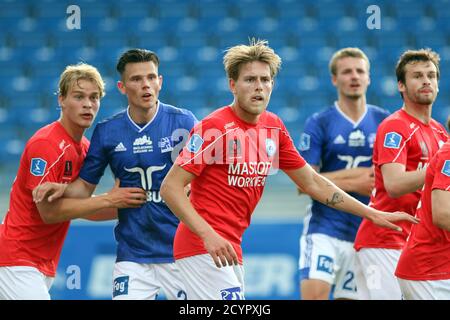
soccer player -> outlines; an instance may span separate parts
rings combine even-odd
[[[185,299],[185,291],[181,277],[174,263],[173,252],[173,238],[179,221],[170,211],[160,196],[160,186],[162,181],[182,147],[197,119],[190,111],[165,104],[158,100],[163,81],[162,76],[158,74],[159,58],[154,52],[142,49],[132,49],[123,53],[116,65],[122,79],[118,82],[118,89],[128,98],[128,108],[95,126],[89,150],[78,179],[69,185],[64,192],[64,197],[90,197],[104,173],[105,168],[109,165],[115,177],[119,178],[122,185],[144,188],[147,194],[147,203],[139,208],[119,210],[119,221],[115,228],[115,238],[118,243],[116,260],[113,276],[113,300],[155,300],[161,288],[169,299]],[[41,195],[35,197],[39,200],[50,190],[41,189]],[[56,191],[55,197],[60,196],[61,191]],[[52,191],[55,185],[47,185]]]
[[[411,232],[400,256],[395,274],[398,278],[403,298],[407,300],[448,300],[450,296],[450,180],[450,141],[447,141],[432,159],[426,171],[425,183],[416,215],[421,220],[420,224],[411,228]],[[450,118],[447,125],[450,129]]]
[[[38,130],[28,141],[20,161],[20,166],[10,194],[10,206],[0,230],[0,299],[50,299],[49,290],[55,275],[62,247],[71,219],[85,217],[92,212],[107,217],[110,208],[141,205],[145,196],[144,191],[136,188],[117,189],[117,185],[109,194],[89,199],[78,200],[67,199],[55,203],[55,210],[47,211],[45,201],[36,207],[32,197],[32,189],[46,181],[68,183],[76,179],[89,146],[89,141],[83,136],[85,129],[89,128],[94,120],[100,105],[100,100],[104,95],[104,83],[96,68],[86,64],[80,64],[72,66],[68,66],[60,76],[58,101],[61,108],[61,114],[58,120]],[[102,213],[100,209],[107,209]]]
[[[339,187],[366,205],[374,185],[372,162],[372,154],[376,131],[380,122],[388,116],[388,111],[366,103],[366,93],[369,82],[370,63],[364,52],[357,48],[345,48],[335,52],[331,59],[329,67],[333,85],[337,88],[338,100],[331,107],[308,118],[301,136],[300,154],[312,167]],[[314,200],[308,214],[305,218],[303,233],[300,239],[300,287],[302,299],[328,299],[333,284],[334,285],[334,299],[357,299],[356,284],[354,268],[354,254],[353,242],[361,220],[360,217],[344,213]]]
[[[249,45],[239,45],[228,49],[223,61],[234,100],[231,105],[220,108],[202,120],[192,131],[190,139],[161,185],[161,195],[171,209],[181,220],[174,239],[174,256],[184,278],[188,299],[244,299],[244,290],[241,241],[243,232],[249,225],[252,213],[262,194],[267,176],[272,170],[282,169],[303,190],[318,200],[335,208],[366,217],[379,225],[397,229],[390,221],[405,219],[412,222],[414,218],[404,213],[389,214],[372,209],[355,200],[312,169],[298,153],[282,121],[274,114],[266,111],[271,95],[275,77],[280,67],[281,59],[264,41],[252,39]],[[184,187],[192,182],[190,199],[184,194]]]
[[[372,194],[370,205],[376,209],[386,211],[400,210],[414,215],[419,201],[425,177],[425,170],[431,158],[448,138],[445,128],[431,117],[433,103],[438,93],[439,67],[439,55],[429,49],[420,50],[408,50],[401,55],[396,67],[396,74],[398,82],[398,89],[404,102],[402,107],[383,121],[378,129],[374,148],[373,161],[375,165],[375,188]],[[363,220],[360,226],[355,240],[357,279],[358,293],[361,299],[387,299],[392,300],[401,299],[401,291],[394,273],[398,260],[411,228],[405,224],[401,224],[403,232],[392,232],[374,225],[371,221]]]

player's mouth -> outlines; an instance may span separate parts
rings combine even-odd
[[[428,94],[433,93],[433,90],[430,88],[423,88],[425,89],[421,89],[420,88],[419,93]]]
[[[150,93],[146,93],[142,95],[142,98],[147,101],[150,100],[153,95]]]
[[[93,121],[92,120],[94,119],[94,115],[90,113],[84,113],[80,115],[82,116],[81,117],[85,120]]]
[[[259,95],[254,95],[256,96],[252,96],[251,99],[252,102],[260,102],[264,101],[264,97]]]
[[[357,89],[361,87],[361,85],[359,84],[352,84],[351,83],[350,88],[355,89]]]

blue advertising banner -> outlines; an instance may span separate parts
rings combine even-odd
[[[298,299],[299,295],[298,282],[298,260],[299,236],[302,230],[301,223],[271,221],[266,223],[253,223],[245,233],[243,242],[245,275],[245,285],[246,299]],[[70,228],[62,253],[57,276],[51,290],[51,299],[111,299],[112,293],[112,272],[115,260],[115,251],[116,247],[113,235],[114,224],[106,223],[89,223],[85,224],[73,224]],[[159,298],[164,299],[163,295]]]

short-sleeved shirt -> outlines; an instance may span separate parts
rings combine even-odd
[[[327,172],[358,167],[371,167],[374,142],[378,125],[389,115],[388,111],[372,105],[367,105],[365,114],[356,122],[345,115],[336,103],[322,112],[312,115],[306,122],[304,131],[301,136],[299,148],[302,156],[308,163],[319,167],[321,172]],[[304,234],[310,234],[321,233],[345,241],[353,242],[362,219],[358,216],[350,214],[334,209],[313,199],[311,210],[311,214],[305,221]],[[370,198],[353,192],[349,194],[363,203],[368,204]]]
[[[440,228],[433,224],[431,194],[433,190],[442,190],[450,192],[450,142],[447,142],[437,154],[433,158],[427,170],[424,188],[418,210],[416,216],[420,219],[420,223],[412,226],[411,233],[399,259],[396,271],[396,276],[403,279],[422,281],[429,280],[439,280],[450,279],[450,232]]]
[[[266,111],[262,113],[256,124],[247,123],[237,117],[230,105],[219,109],[208,116],[195,126],[188,142],[176,162],[182,168],[196,176],[191,183],[191,192],[190,199],[193,206],[196,210],[213,228],[220,235],[229,241],[234,247],[241,263],[242,255],[241,243],[243,233],[249,225],[252,213],[261,197],[268,174],[278,169],[286,170],[302,168],[305,162],[296,149],[282,121],[274,114]],[[207,253],[202,240],[189,229],[182,221],[177,230],[174,245],[174,254],[176,259]]]
[[[421,189],[397,198],[391,198],[385,189],[381,170],[381,166],[388,163],[396,163],[403,164],[407,171],[417,171],[426,169],[431,158],[447,140],[447,133],[444,127],[432,118],[427,125],[400,109],[382,122],[377,131],[373,157],[373,162],[375,166],[375,188],[371,197],[370,206],[383,211],[389,212],[402,211],[414,215],[421,195]],[[412,224],[405,222],[396,223],[402,227],[402,232],[376,226],[369,220],[363,219],[358,231],[355,241],[355,249],[370,248],[400,249],[404,246]]]
[[[84,136],[80,143],[72,139],[60,122],[54,122],[37,131],[27,143],[21,158],[17,175],[12,187],[10,197],[10,206],[0,230],[0,266],[33,266],[48,276],[55,276],[57,266],[70,221],[50,224],[44,223],[32,198],[32,190],[37,186],[45,182],[69,183],[77,178],[80,169],[89,147],[89,142]]]
[[[117,262],[124,261],[130,261],[138,263],[170,263],[174,261],[173,254],[173,240],[179,220],[169,209],[161,197],[160,188],[162,182],[189,136],[189,132],[197,121],[194,115],[190,111],[158,102],[158,106],[153,119],[148,123],[141,125],[135,123],[130,116],[127,109],[97,124],[93,133],[89,150],[80,173],[80,178],[92,184],[98,184],[104,173],[105,168],[109,165],[114,176],[119,179],[121,187],[136,187],[143,188],[147,193],[147,202],[141,208],[126,208],[118,210],[118,223],[114,229],[114,233],[117,244]]]

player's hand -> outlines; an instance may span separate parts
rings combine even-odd
[[[114,187],[105,195],[107,199],[110,203],[110,207],[117,208],[135,208],[140,207],[147,202],[147,196],[146,191],[141,188],[130,187],[126,187],[120,188],[120,180],[116,178]]]
[[[402,231],[401,227],[397,226],[392,222],[402,221],[406,221],[410,223],[416,224],[420,222],[419,219],[407,213],[398,211],[392,213],[375,210],[375,212],[369,219],[375,224],[379,226],[395,230],[400,232]]]
[[[52,201],[60,198],[63,197],[65,190],[66,189],[68,185],[67,184],[63,184],[50,182],[45,182],[45,183],[37,186],[32,192],[33,200],[35,203],[39,203],[47,197],[48,197],[47,201],[52,203]]]
[[[206,249],[213,259],[215,264],[219,268],[227,266],[227,264],[230,266],[238,264],[238,258],[233,246],[232,247],[231,243],[213,231],[204,238],[204,244]]]

